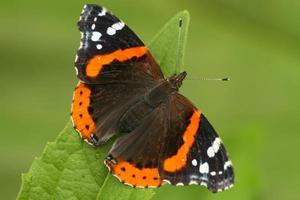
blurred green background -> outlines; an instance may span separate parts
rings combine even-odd
[[[148,1],[126,0],[101,0],[92,2],[105,6],[122,18],[147,44],[168,19],[181,10],[186,9],[192,14],[185,61],[185,69],[189,74],[189,78],[206,77],[229,77],[233,80],[229,82],[186,80],[181,91],[201,108],[219,132],[233,160],[236,174],[236,183],[234,189],[218,194],[212,194],[203,187],[161,187],[154,199],[299,199],[300,161],[299,153],[300,131],[299,121],[300,57],[300,1],[290,0],[254,0],[250,1],[232,0],[154,0]],[[69,119],[72,91],[77,81],[73,65],[75,54],[79,45],[80,36],[76,26],[83,4],[89,1],[69,1],[13,0],[7,1],[1,0],[0,5],[0,133],[0,199],[15,199],[21,183],[21,173],[27,172],[34,157],[40,155],[47,141],[53,141]]]

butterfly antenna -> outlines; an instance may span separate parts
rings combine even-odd
[[[208,80],[211,81],[209,80],[216,81],[230,81],[230,78],[226,77],[227,78],[203,78],[203,80]]]
[[[175,68],[176,70],[180,70],[180,60],[181,58],[182,60],[181,55],[179,55],[179,51],[180,51],[178,47],[180,45],[181,41],[182,33],[183,29],[182,28],[183,24],[183,20],[180,16],[179,21],[179,22],[178,26],[179,24],[179,29],[180,29],[178,34],[177,43],[177,59]]]
[[[188,78],[185,80],[197,80],[212,81],[230,81],[230,78],[226,77],[224,78]]]

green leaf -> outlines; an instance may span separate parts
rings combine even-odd
[[[190,19],[188,11],[184,10],[184,11],[180,12],[171,19],[154,38],[150,44],[149,47],[153,55],[158,63],[161,67],[164,75],[168,77],[176,73],[176,74],[180,73],[183,67],[183,61],[186,43],[189,24],[189,19]]]
[[[17,199],[21,200],[30,199],[41,199],[45,200],[50,199],[99,199],[104,200],[115,199],[146,200],[151,199],[155,193],[155,189],[138,189],[127,186],[119,182],[119,180],[111,175],[106,167],[103,163],[105,157],[113,142],[113,140],[97,148],[92,147],[81,140],[77,133],[73,128],[70,121],[54,142],[48,143],[41,157],[35,158],[28,173],[22,175],[22,185]],[[149,47],[154,56],[160,64],[165,75],[169,75],[180,71],[183,61],[183,56],[189,19],[188,11],[184,11],[179,13],[169,21],[155,38]],[[181,20],[182,26],[178,27]]]

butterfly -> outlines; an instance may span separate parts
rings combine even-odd
[[[74,127],[82,138],[88,143],[94,146],[100,146],[118,133],[122,135],[116,140],[109,152],[104,162],[112,174],[125,184],[135,187],[158,187],[165,183],[176,185],[189,185],[194,184],[203,185],[213,192],[222,191],[231,187],[234,182],[234,175],[232,163],[229,159],[223,143],[212,126],[202,112],[195,107],[191,102],[178,91],[188,73],[184,72],[165,78],[159,66],[146,46],[126,24],[104,8],[97,5],[84,5],[78,24],[81,35],[81,43],[75,59],[75,68],[79,82],[74,92],[72,106],[71,117]]]

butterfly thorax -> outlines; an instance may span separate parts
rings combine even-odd
[[[183,81],[187,74],[186,72],[179,73],[181,74],[171,76],[169,79],[162,79],[157,85],[152,88],[146,93],[144,95],[138,102],[131,106],[131,108],[126,111],[123,115],[120,120],[120,132],[129,132],[133,130],[154,110],[162,104],[167,104],[171,96],[177,94],[178,90],[182,84],[182,80]]]
[[[159,84],[151,89],[149,93],[145,95],[145,98],[149,105],[156,107],[160,104],[167,101],[169,99],[170,95],[175,94],[177,93],[179,89],[182,84],[182,82],[186,76],[188,74],[185,72],[183,72],[177,75],[176,74],[167,79],[162,80]]]

